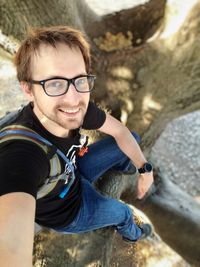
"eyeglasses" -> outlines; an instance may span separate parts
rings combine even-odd
[[[48,96],[52,96],[52,97],[56,96],[60,96],[66,94],[69,88],[70,84],[73,84],[77,92],[81,93],[85,93],[89,92],[93,89],[94,85],[94,82],[96,78],[94,75],[81,75],[74,78],[70,79],[60,77],[56,77],[44,80],[37,81],[35,80],[30,80],[29,83],[34,84],[40,84],[44,90],[44,91]]]

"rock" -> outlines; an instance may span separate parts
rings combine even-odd
[[[198,197],[200,194],[200,128],[200,111],[196,111],[183,116],[176,119],[169,123],[166,127],[164,131],[156,142],[151,152],[150,157],[153,162],[157,166],[170,177],[172,181],[173,181],[193,196]]]

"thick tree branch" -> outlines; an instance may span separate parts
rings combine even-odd
[[[155,33],[160,26],[164,16],[165,10],[166,0],[150,0],[144,4],[128,9],[119,11],[112,14],[106,15],[93,22],[93,26],[88,28],[87,29],[87,33],[94,38],[98,38],[101,37],[100,43],[104,42],[105,44],[104,46],[100,46],[102,50],[109,51],[114,51],[114,46],[113,50],[109,50],[108,46],[106,50],[106,41],[109,46],[109,42],[112,43],[112,38],[115,43],[117,50],[117,45],[118,39],[123,38],[119,35],[117,38],[117,34],[121,33],[124,39],[124,45],[126,44],[125,40],[130,39],[130,45],[136,46],[140,45],[146,41],[150,37]],[[109,31],[112,35],[108,36],[104,34]]]
[[[200,235],[200,205],[189,195],[185,192],[181,190],[178,186],[171,182],[169,177],[165,177],[163,173],[159,172],[156,177],[155,183],[156,187],[156,192],[148,197],[143,203],[135,202],[134,201],[134,205],[145,212],[149,217],[153,223],[156,231],[161,237],[163,240],[186,260],[195,266],[199,267],[200,263],[200,238],[198,238]]]

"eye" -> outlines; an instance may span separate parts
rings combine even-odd
[[[87,77],[80,77],[82,78],[78,78],[76,81],[76,85],[83,85],[87,83],[88,81],[87,82]]]
[[[58,88],[58,89],[63,87],[63,86],[65,82],[61,80],[50,80],[52,81],[48,81],[46,84],[46,87],[49,88]]]

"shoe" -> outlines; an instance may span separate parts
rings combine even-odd
[[[139,238],[139,240],[144,239],[152,235],[153,229],[151,225],[147,223],[145,223],[139,226],[140,230],[141,228],[142,234]]]
[[[123,240],[128,243],[134,243],[138,241],[146,238],[152,235],[153,229],[151,225],[147,223],[143,223],[145,224],[142,224],[138,227],[140,228],[142,233],[140,237],[136,240],[132,240],[125,237],[122,237]]]

